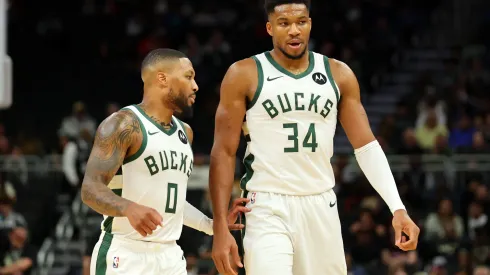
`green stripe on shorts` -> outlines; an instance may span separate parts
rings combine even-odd
[[[100,245],[96,261],[96,268],[95,275],[106,275],[107,267],[107,255],[111,245],[113,237],[113,235],[109,233],[105,232],[104,235],[103,239]]]

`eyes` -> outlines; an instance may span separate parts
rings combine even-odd
[[[280,23],[279,21],[279,26],[284,27],[288,27],[286,26],[290,25],[290,23],[286,21],[281,21]],[[302,20],[298,22],[297,25],[302,26],[307,24],[308,23],[307,20]]]

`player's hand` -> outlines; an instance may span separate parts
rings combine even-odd
[[[393,218],[392,223],[395,233],[395,245],[404,251],[415,250],[417,246],[420,230],[416,224],[410,218],[405,210],[401,209],[395,211]],[[402,236],[402,233],[404,233],[408,236],[409,240],[404,236]]]
[[[245,206],[250,200],[247,198],[238,198],[233,201],[232,207],[229,212],[228,215],[228,229],[231,230],[240,230],[242,229],[246,226],[242,224],[235,224],[239,216],[241,212],[242,213],[250,212],[251,210]]]
[[[132,227],[144,237],[152,234],[154,230],[156,230],[157,226],[162,226],[163,219],[159,212],[152,208],[148,207],[136,203],[132,203],[128,205],[124,213],[124,214],[128,219]]]
[[[242,263],[241,263],[238,251],[238,247],[235,240],[232,235],[228,230],[223,230],[220,232],[215,232],[213,242],[212,253],[212,257],[217,269],[218,269],[219,274],[226,275],[237,275],[237,274],[230,264],[230,254],[238,267],[243,267]]]

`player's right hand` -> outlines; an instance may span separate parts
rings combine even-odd
[[[243,267],[239,256],[237,243],[231,233],[227,229],[220,232],[214,232],[213,244],[212,251],[212,257],[217,269],[218,269],[219,274],[226,275],[238,275],[232,267],[230,263],[230,254],[238,267]]]
[[[152,234],[154,230],[156,230],[157,226],[162,226],[163,219],[159,212],[152,208],[148,207],[135,203],[131,203],[126,209],[124,214],[128,219],[132,227],[144,237]]]

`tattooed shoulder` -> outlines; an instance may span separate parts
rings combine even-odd
[[[87,165],[87,169],[86,173],[95,176],[103,176],[102,182],[107,183],[122,165],[124,158],[132,153],[133,148],[137,150],[142,139],[142,135],[139,120],[133,112],[128,110],[121,110],[105,119],[100,125],[97,130],[93,148]]]

